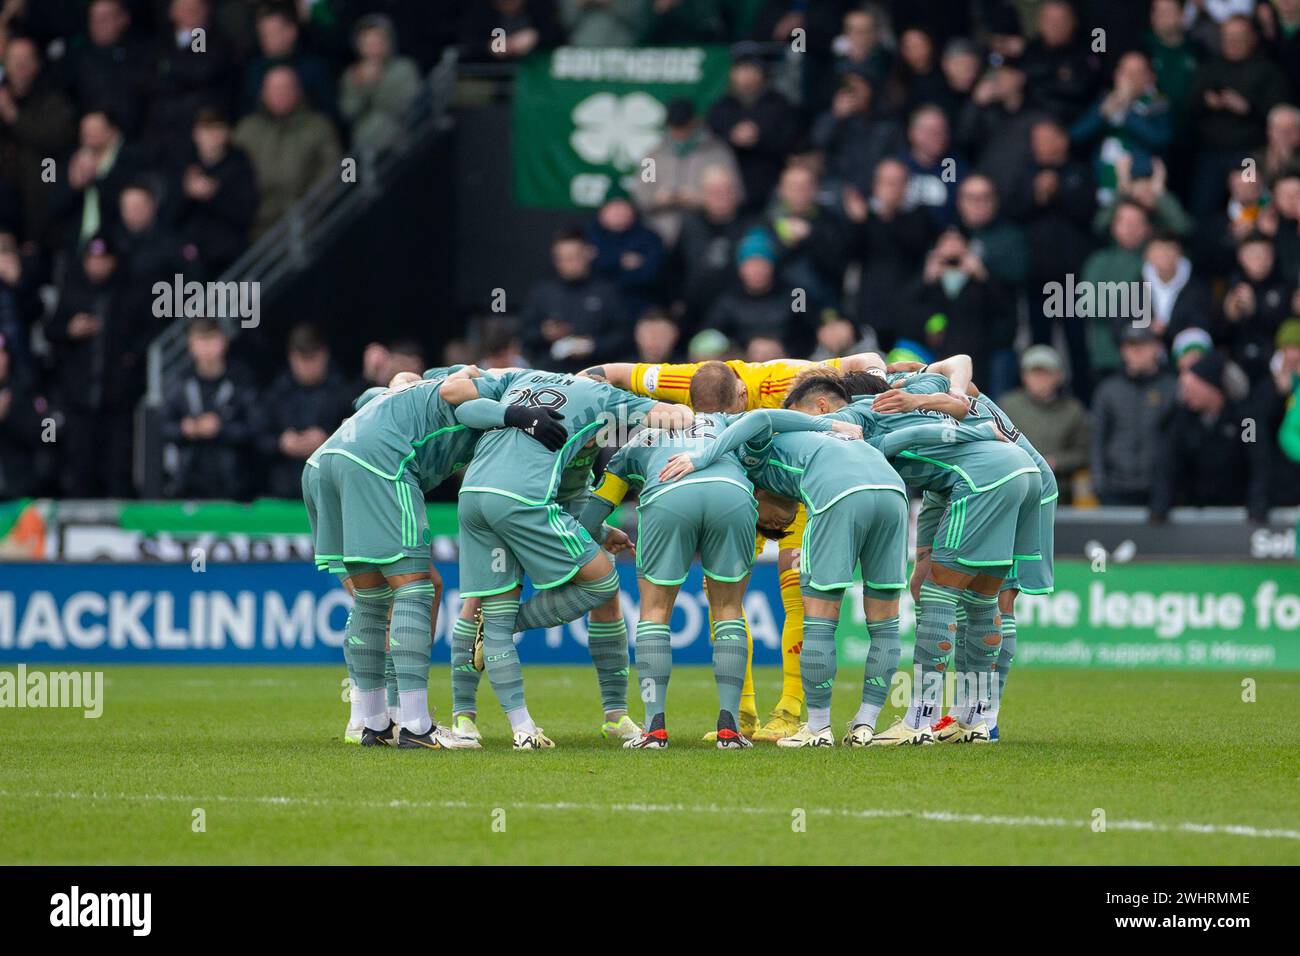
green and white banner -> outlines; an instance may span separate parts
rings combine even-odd
[[[519,66],[513,101],[514,198],[519,205],[546,208],[588,208],[600,205],[611,187],[625,176],[640,174],[641,162],[662,138],[667,102],[678,97],[689,98],[703,114],[727,86],[730,59],[726,46],[628,49],[567,47],[530,56]]]
[[[1094,572],[1087,561],[1057,561],[1054,595],[1021,595],[1017,601],[1017,666],[1212,669],[1300,669],[1300,564],[1133,562]],[[868,643],[860,600],[844,610],[841,647],[845,660],[864,661]],[[905,658],[909,655],[915,615],[910,599],[904,597],[901,618]]]

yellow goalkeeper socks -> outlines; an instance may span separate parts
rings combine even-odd
[[[785,614],[781,637],[783,682],[782,695],[777,708],[799,716],[802,711],[804,696],[800,665],[804,628],[804,617],[803,602],[799,584],[800,573],[797,567],[781,572],[779,578],[781,598]]]

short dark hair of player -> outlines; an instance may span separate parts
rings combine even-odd
[[[842,405],[850,403],[850,395],[845,389],[840,376],[832,372],[830,374],[819,372],[815,373],[801,373],[787,393],[782,403],[784,408],[796,408],[823,396],[829,400],[839,400]]]
[[[301,323],[293,327],[288,338],[288,350],[291,354],[304,355],[316,355],[326,348],[325,342],[319,330],[309,323]]]
[[[187,327],[187,333],[192,336],[202,336],[225,333],[218,319],[209,317],[195,317],[190,320]]]
[[[854,371],[845,374],[841,381],[846,391],[851,398],[859,396],[876,395],[889,390],[889,386],[883,375],[868,371]]]
[[[579,230],[575,228],[566,228],[558,230],[553,236],[551,243],[552,247],[568,242],[575,242],[586,243],[585,235]]]
[[[733,406],[736,396],[737,373],[725,363],[720,361],[709,361],[702,364],[693,374],[690,382],[689,393],[691,407],[697,412],[726,412]]]

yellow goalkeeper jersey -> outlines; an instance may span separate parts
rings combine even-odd
[[[803,369],[815,364],[823,364],[836,368],[840,367],[841,361],[837,358],[818,363],[799,359],[778,359],[760,363],[734,360],[725,363],[735,371],[747,389],[749,410],[780,407],[783,399],[794,379]],[[669,364],[639,364],[634,365],[631,380],[631,389],[634,393],[666,402],[689,404],[690,379],[703,363]]]

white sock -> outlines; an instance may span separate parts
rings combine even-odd
[[[401,723],[401,712],[400,707],[388,706],[386,710],[389,719],[396,723]]]
[[[816,732],[829,728],[830,724],[830,708],[816,708],[808,707],[808,727],[810,731]]]
[[[936,719],[936,705],[931,702],[925,702],[915,698],[909,707],[905,716],[905,722],[907,726],[918,729],[932,725]]]
[[[365,714],[362,704],[361,692],[354,683],[351,686],[349,695],[350,709],[350,714],[348,723],[350,727],[356,727],[364,724]]]
[[[390,722],[386,707],[386,688],[382,685],[376,689],[359,691],[361,709],[365,726],[372,730],[382,730],[388,726]]]
[[[863,702],[856,714],[852,722],[853,726],[865,724],[871,727],[874,733],[878,717],[882,706],[869,703]]]
[[[428,732],[433,725],[428,710],[428,693],[426,689],[400,691],[400,719],[403,727],[412,733],[422,735]]]
[[[526,707],[516,709],[507,711],[506,715],[511,725],[513,731],[523,731],[530,734],[535,734],[537,729]]]

